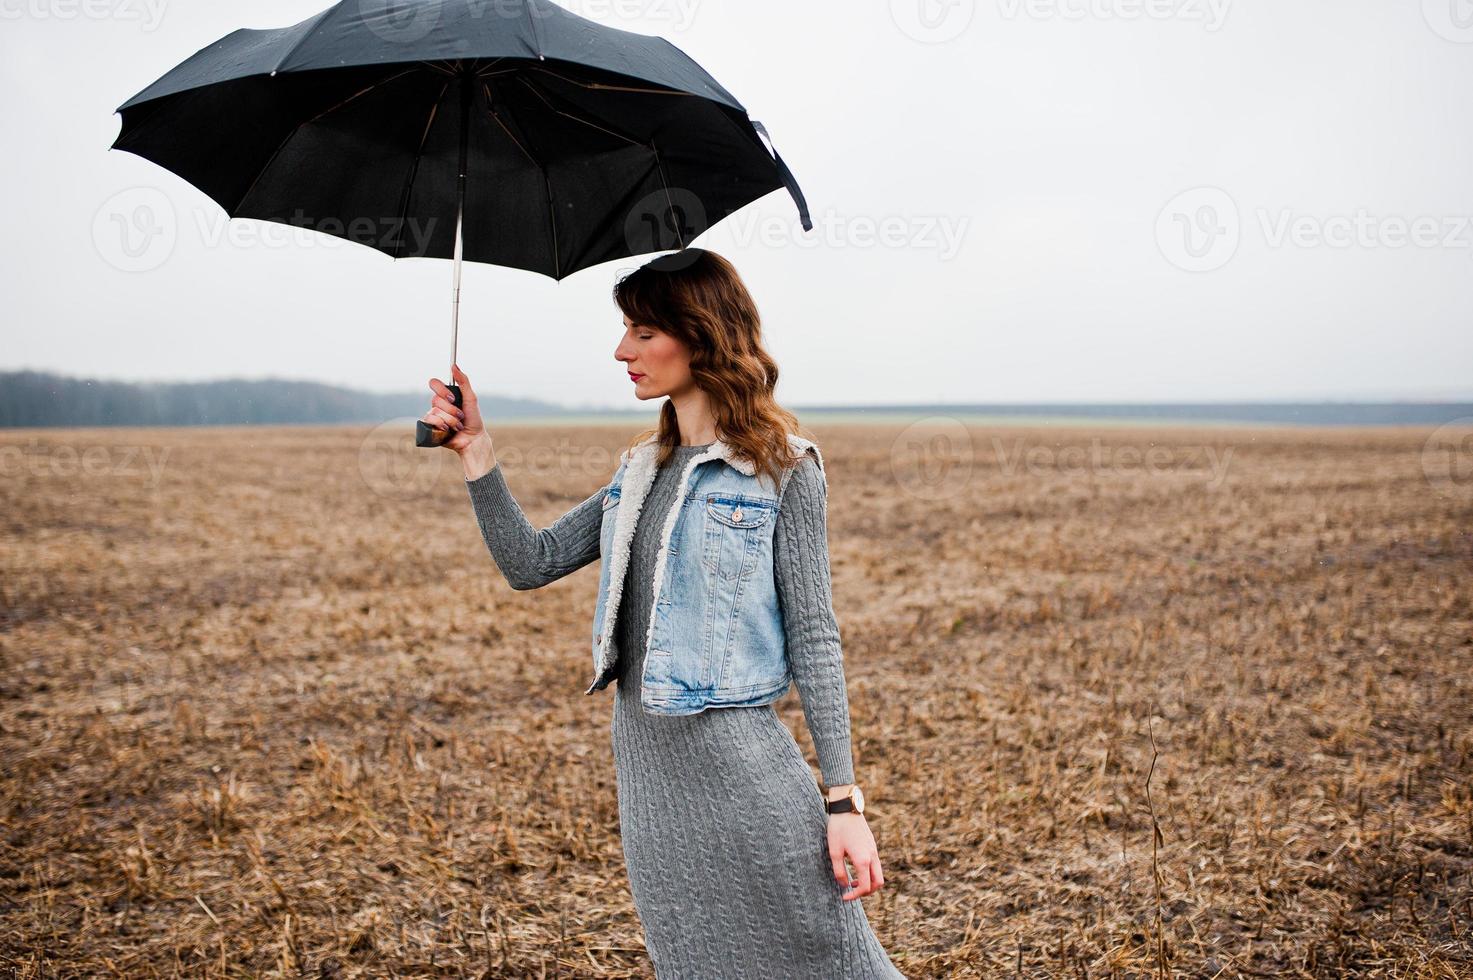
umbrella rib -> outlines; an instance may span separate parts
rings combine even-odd
[[[500,118],[493,105],[488,85],[483,84],[482,87],[487,97],[488,111],[492,118],[513,141],[527,158],[531,162],[541,169],[542,165],[507,126]]]
[[[552,244],[554,256],[555,279],[561,280],[560,250],[558,244],[556,226],[556,214],[552,196],[552,190],[548,173],[544,167],[543,172],[548,208],[549,224],[552,235]]]
[[[533,44],[539,60],[543,60],[544,56],[542,52],[542,43],[535,16],[533,16],[531,9],[531,4],[524,4],[523,8],[527,14],[531,29],[533,40]]]
[[[667,206],[673,209],[673,202],[671,198],[670,189],[663,165],[663,161],[652,139],[649,144],[645,144],[624,134],[616,132],[566,112],[554,105],[525,76],[519,75],[518,79],[551,109],[561,115],[624,140],[631,145],[647,146],[654,155],[667,201]],[[677,232],[682,248],[686,247],[683,236],[677,227]],[[551,206],[551,197],[549,188],[549,203]]]
[[[559,114],[582,124],[622,139],[633,145],[644,145],[639,141],[630,137],[625,134],[614,131],[564,111],[551,103],[529,80],[522,76],[518,76],[518,80],[523,82],[529,89],[551,109]]]
[[[399,219],[401,229],[407,217],[408,203],[413,183],[428,135],[431,129],[440,104],[451,83],[447,81],[432,106],[413,161],[406,175],[405,182],[401,195],[401,203]],[[398,259],[403,240],[402,235],[392,257]]]
[[[273,68],[270,74],[274,76],[281,68],[302,46],[314,34],[334,8],[329,8],[310,19],[314,22],[290,47]]]
[[[663,162],[655,143],[651,139],[650,148],[654,153],[662,184],[665,191],[669,212],[673,214],[674,210],[673,200],[671,198],[669,185],[663,166]],[[673,221],[681,249],[687,247],[680,229],[680,221]]]
[[[531,162],[540,170],[544,179],[549,212],[549,219],[554,255],[555,278],[560,278],[560,254],[557,243],[556,221],[549,175],[544,165],[536,159],[503,121],[495,110],[491,95],[489,83],[482,82],[482,87],[486,95],[488,110],[493,119]]]
[[[378,81],[362,89],[353,95],[298,125],[307,125],[316,121],[325,115],[339,108],[380,86],[412,72],[417,69],[411,68],[392,76]]]
[[[538,66],[527,66],[527,70],[540,71],[584,88],[651,94],[679,96],[685,96],[695,98],[703,98],[697,94],[675,89],[661,89],[627,86],[623,86],[592,82],[587,82],[565,76],[557,72]]]
[[[237,201],[236,206],[237,210],[249,196],[280,153],[303,126],[314,122],[318,119],[380,86],[412,72],[415,69],[409,69],[376,82],[307,120],[297,123],[286,137],[281,142],[266,163],[257,174],[249,188]]]

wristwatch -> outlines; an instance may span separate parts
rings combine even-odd
[[[864,797],[861,788],[857,784],[851,786],[846,795],[836,800],[825,800],[827,813],[855,812],[862,815],[864,811]]]

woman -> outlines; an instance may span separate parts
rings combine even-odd
[[[692,248],[653,260],[617,282],[613,297],[624,314],[624,334],[615,351],[641,400],[665,397],[657,429],[642,433],[622,455],[614,479],[545,529],[531,526],[507,486],[467,376],[453,367],[465,403],[458,409],[438,378],[426,422],[453,433],[443,444],[460,454],[471,500],[486,546],[514,589],[538,588],[602,557],[593,649],[596,673],[589,695],[617,679],[612,725],[622,843],[631,889],[657,977],[702,980],[902,977],[873,934],[859,899],[882,888],[883,873],[853,774],[840,636],[831,603],[826,530],[826,482],[816,445],[796,435],[797,419],[773,401],[778,367],[762,346],[757,308],[731,263],[712,252]],[[790,732],[771,705],[795,680],[820,764],[828,804]]]

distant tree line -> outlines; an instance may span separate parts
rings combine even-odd
[[[26,370],[0,373],[0,427],[73,426],[170,426],[193,425],[378,423],[391,418],[422,415],[429,405],[430,393],[376,393],[306,381],[278,379],[252,380],[234,379],[200,382],[134,382],[99,380]],[[499,419],[567,414],[562,406],[530,399],[483,397],[481,403],[488,417]]]

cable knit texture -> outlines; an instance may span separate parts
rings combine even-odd
[[[827,852],[827,814],[807,760],[772,705],[712,708],[687,716],[654,715],[641,710],[640,686],[661,518],[673,504],[682,466],[708,445],[680,446],[657,474],[634,534],[630,564],[616,624],[620,654],[611,727],[623,848],[631,889],[656,974],[662,980],[829,980],[901,977],[868,924],[862,900],[844,901]],[[784,487],[775,528],[774,561],[788,657],[825,784],[854,782],[840,636],[831,601],[824,480],[811,454],[797,466]],[[602,488],[546,528],[533,528],[512,496],[499,464],[467,485],[481,533],[498,567],[514,589],[537,588],[598,559]]]

